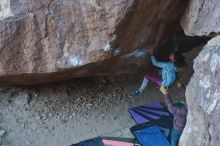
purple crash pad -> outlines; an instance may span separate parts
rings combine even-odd
[[[142,106],[136,107],[131,108],[128,110],[131,115],[136,122],[136,123],[141,124],[146,123],[150,121],[160,119],[160,118],[165,116],[169,116],[171,115],[167,109],[165,108],[164,107],[160,102],[156,102],[154,103],[146,104]]]

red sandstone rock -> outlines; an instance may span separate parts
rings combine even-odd
[[[9,0],[0,0],[0,11],[0,84],[6,84],[29,85],[65,80],[78,77],[105,75],[114,75],[134,72],[146,58],[147,50],[153,46],[157,46],[162,40],[170,38],[163,34],[169,29],[173,29],[177,21],[184,6],[182,2],[174,0],[138,0],[140,1],[132,0],[61,0],[19,0],[15,1]],[[135,50],[144,46],[148,47],[141,50]]]

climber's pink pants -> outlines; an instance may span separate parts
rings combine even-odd
[[[144,77],[144,78],[149,80],[150,81],[151,81],[156,84],[156,85],[160,87],[161,86],[163,81],[162,80],[161,76],[156,75],[152,74],[146,74]]]

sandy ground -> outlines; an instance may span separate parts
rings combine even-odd
[[[0,130],[4,130],[6,133],[0,137],[0,144],[7,146],[67,146],[80,141],[102,135],[119,129],[128,128],[135,124],[127,111],[129,107],[140,105],[151,102],[159,101],[163,101],[162,95],[154,85],[150,84],[143,96],[135,98],[131,97],[130,93],[138,87],[142,80],[143,75],[123,75],[125,76],[111,77],[103,77],[78,79],[66,82],[50,85],[46,85],[38,87],[0,87]],[[186,55],[188,64],[187,70],[182,75],[182,84],[186,86],[193,72],[192,67],[192,61],[199,51],[197,49],[190,52]],[[181,88],[177,89],[175,85],[169,90],[172,96],[175,100],[184,96],[185,89]]]

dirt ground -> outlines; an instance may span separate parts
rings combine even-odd
[[[102,77],[78,79],[66,82],[34,87],[0,87],[0,130],[7,132],[0,137],[0,145],[11,146],[67,146],[80,141],[98,136],[120,129],[132,127],[135,123],[127,111],[129,107],[131,107],[157,101],[163,101],[162,95],[154,85],[150,84],[143,96],[135,98],[129,95],[141,84],[143,75],[122,75],[124,76],[110,77]],[[193,60],[200,50],[195,49],[194,50],[186,54],[188,66],[186,71],[181,74],[182,83],[185,87],[193,73],[192,66]],[[176,100],[184,96],[185,88],[181,88],[177,89],[175,85],[169,90],[174,100]]]

